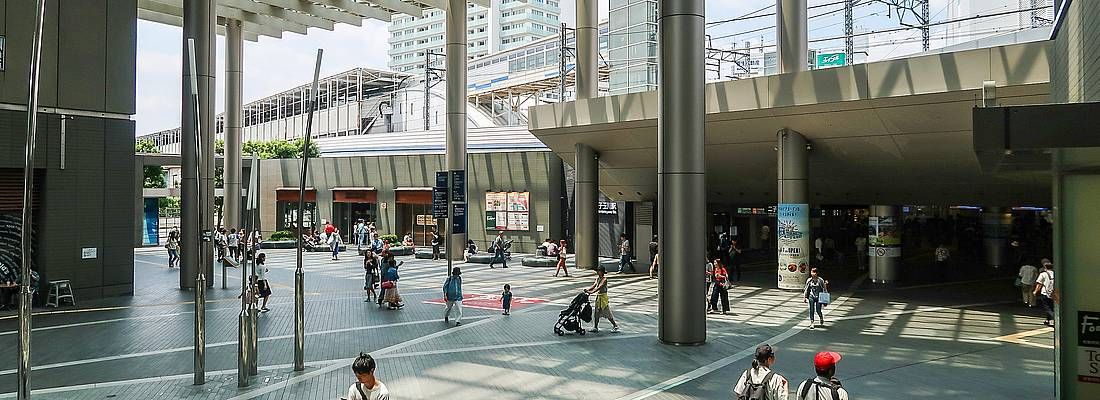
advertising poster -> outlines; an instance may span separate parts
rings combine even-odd
[[[508,192],[508,211],[523,212],[529,211],[529,192]]]
[[[486,206],[485,211],[506,211],[507,207],[507,193],[499,192],[486,192],[486,198],[485,196]]]
[[[501,211],[496,213],[495,222],[495,230],[508,230],[508,213]]]
[[[779,289],[796,290],[802,290],[809,274],[809,255],[810,251],[809,222],[809,204],[779,204],[777,211],[778,269],[778,285]]]
[[[868,218],[868,255],[872,257],[901,257],[901,233],[896,223],[897,218],[885,216],[881,217],[872,216]]]
[[[159,199],[155,198],[145,198],[144,203],[143,234],[142,241],[143,245],[159,245]]]
[[[525,212],[509,212],[508,215],[508,219],[507,230],[512,231],[530,231],[529,222],[529,214]]]

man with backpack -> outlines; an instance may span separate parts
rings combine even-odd
[[[757,347],[751,368],[746,370],[739,378],[734,388],[734,395],[737,400],[789,400],[789,388],[788,381],[782,376],[771,370],[771,366],[775,364],[775,355],[773,347],[768,344],[763,344]]]
[[[805,381],[801,384],[796,392],[796,400],[849,400],[848,392],[843,388],[839,380],[835,378],[836,364],[841,358],[841,354],[834,352],[819,352],[814,358],[814,365],[816,373],[816,377]]]
[[[449,322],[452,309],[454,309],[457,315],[455,319],[456,326],[461,325],[462,307],[461,303],[463,298],[461,276],[461,271],[459,267],[454,267],[450,275],[445,282],[443,286],[444,298],[446,305],[444,313],[444,319],[445,323]]]

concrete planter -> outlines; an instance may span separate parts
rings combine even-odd
[[[280,241],[263,241],[259,244],[260,249],[295,249],[297,246],[297,242],[293,240],[284,240]]]
[[[557,257],[535,256],[530,256],[522,258],[522,265],[528,267],[556,267],[558,261]]]
[[[480,254],[472,255],[468,257],[468,263],[483,264],[490,264],[493,258],[494,254],[485,253]],[[505,255],[506,258],[511,259],[511,253],[506,252]]]

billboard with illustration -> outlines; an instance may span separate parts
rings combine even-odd
[[[777,270],[778,288],[783,289],[802,290],[809,273],[809,259],[810,239],[809,208],[808,204],[779,204],[777,210],[777,239],[778,261]]]

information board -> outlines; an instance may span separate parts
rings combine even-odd
[[[451,172],[451,198],[453,202],[462,203],[466,203],[466,193],[465,170],[456,170]]]
[[[447,191],[446,187],[434,187],[432,194],[432,215],[437,219],[447,218],[447,205],[448,201],[447,196]]]
[[[452,227],[451,233],[458,234],[463,234],[467,232],[466,205],[465,203],[454,203],[452,206],[453,215],[451,223]]]

